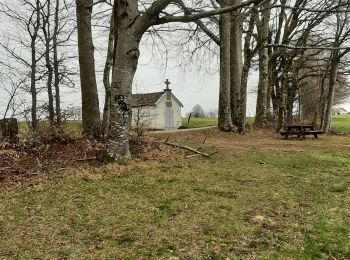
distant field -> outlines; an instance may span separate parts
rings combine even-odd
[[[203,127],[208,126],[214,126],[218,124],[218,118],[191,118],[189,124],[188,122],[188,118],[183,118],[182,121],[182,129],[193,128]]]
[[[188,118],[183,118],[182,121],[182,129],[193,128],[203,127],[208,126],[216,126],[218,123],[218,118],[191,118],[190,123],[186,123],[188,122]],[[254,117],[247,117],[247,123],[252,124],[253,124],[254,120]]]
[[[350,114],[345,115],[333,116],[332,121],[331,128],[332,128],[338,131],[343,132],[350,132]]]

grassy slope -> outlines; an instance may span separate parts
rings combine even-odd
[[[176,256],[181,258],[224,259],[228,257],[294,258],[312,259],[321,257],[350,258],[350,174],[349,140],[342,137],[323,137],[319,140],[289,141],[258,136],[237,136],[230,134],[211,135],[207,141],[210,150],[221,151],[210,159],[198,158],[172,160],[168,163],[149,162],[134,162],[123,166],[109,165],[101,169],[75,170],[60,178],[54,177],[51,181],[9,191],[0,190],[0,257],[5,258],[89,258],[102,259],[106,258],[151,259]],[[205,137],[206,133],[193,136],[175,136],[180,140],[196,144]]]
[[[348,114],[346,115],[333,116],[332,121],[332,128],[333,128],[339,131],[344,132],[350,132],[350,115]]]

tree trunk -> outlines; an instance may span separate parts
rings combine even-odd
[[[326,86],[325,82],[328,74],[328,67],[329,69],[328,65],[327,68],[323,78],[322,79],[321,84],[321,88],[319,100],[318,105],[318,110],[320,121],[320,128],[323,129],[324,129],[324,118],[326,103],[326,91],[325,86]]]
[[[269,83],[268,76],[268,50],[265,46],[268,44],[269,34],[269,30],[270,8],[269,10],[270,1],[266,1],[262,7],[263,10],[261,20],[259,24],[260,25],[257,31],[258,35],[259,53],[259,77],[257,98],[256,111],[255,122],[253,123],[257,126],[262,127],[266,125],[268,109],[268,105],[267,103],[269,99],[268,96],[268,87]]]
[[[339,61],[337,51],[333,51],[335,52],[333,55],[331,63],[330,74],[329,85],[329,89],[326,102],[326,110],[324,115],[324,119],[323,130],[327,131],[328,132],[331,126],[332,113],[332,109],[334,96],[338,71]]]
[[[49,120],[50,124],[54,124],[54,102],[52,85],[53,77],[53,69],[52,67],[50,58],[51,46],[50,41],[51,43],[50,21],[51,5],[51,4],[50,0],[48,0],[46,4],[47,9],[47,13],[44,15],[43,22],[43,27],[42,27],[44,35],[45,43],[45,60],[47,71],[47,82],[48,100],[48,104]]]
[[[244,63],[242,71],[241,79],[240,96],[239,117],[239,121],[238,128],[239,133],[244,134],[245,132],[246,117],[247,95],[247,86],[250,68],[251,66],[251,62],[254,55],[254,54],[250,47],[251,41],[253,35],[253,31],[255,26],[255,22],[257,14],[257,11],[254,5],[251,15],[244,43]]]
[[[32,102],[31,107],[31,118],[32,122],[31,123],[32,129],[34,132],[36,131],[38,126],[37,113],[37,99],[36,78],[36,68],[37,64],[36,53],[36,41],[38,36],[38,32],[40,27],[40,5],[39,0],[37,0],[36,3],[36,10],[35,12],[36,20],[34,24],[34,31],[31,37],[31,78],[30,89]]]
[[[284,124],[285,117],[286,111],[286,90],[288,78],[288,70],[285,68],[284,68],[282,73],[281,80],[279,97],[278,112],[277,127],[277,131],[279,131],[283,128]]]
[[[54,112],[53,95],[52,84],[53,74],[53,70],[50,61],[49,54],[46,54],[46,66],[48,74],[47,84],[48,94],[48,106],[49,118],[50,124],[53,124],[54,122]],[[46,52],[49,53],[49,46],[47,46]]]
[[[289,86],[288,84],[287,88],[286,107],[286,120],[288,124],[292,124],[293,122],[293,113],[294,103],[296,99],[296,96],[298,88],[297,84],[294,82]]]
[[[119,31],[118,38],[114,69],[112,77],[110,115],[110,125],[108,133],[107,147],[108,155],[118,161],[131,158],[129,148],[129,135],[132,112],[132,102],[131,98],[132,94],[132,84],[138,61],[139,55],[139,40],[131,35],[127,32]]]
[[[32,50],[32,54],[31,71],[31,81],[30,88],[32,104],[31,105],[31,117],[32,123],[31,121],[32,130],[35,131],[37,130],[37,99],[36,80],[36,57],[35,44],[33,41],[31,45]]]
[[[110,80],[110,74],[113,63],[114,38],[114,15],[112,14],[110,22],[108,46],[104,70],[103,78],[103,82],[105,90],[105,98],[103,114],[102,129],[103,138],[106,139],[108,135],[109,124],[110,120],[110,111],[111,95],[110,91],[111,87]]]
[[[231,115],[233,124],[238,127],[239,121],[240,97],[241,82],[242,64],[243,63],[242,58],[242,21],[240,15],[240,11],[238,10],[233,12],[231,16],[231,31],[230,40],[231,38],[230,47],[230,70],[231,70],[230,74],[231,86],[230,90],[231,94]],[[238,4],[242,1],[238,0],[234,0],[232,3],[233,5]]]
[[[232,131],[233,125],[232,126],[231,116],[230,87],[231,89],[230,72],[231,74],[230,65],[230,42],[231,20],[231,14],[221,14],[220,17],[220,71],[220,78],[219,101],[219,111],[218,126],[221,131]]]
[[[18,141],[18,132],[19,132],[17,119],[13,118],[4,118],[0,120],[0,141],[7,141],[11,143],[17,143]]]
[[[92,7],[93,1],[91,0],[76,0],[77,27],[78,37],[79,62],[80,70],[80,76],[82,100],[82,114],[83,128],[86,134],[91,137],[96,138],[100,138],[100,119],[99,104],[96,80],[95,71],[94,52],[94,48],[92,39],[91,22]]]
[[[61,0],[56,0],[55,13],[54,20],[55,26],[54,24],[53,43],[53,57],[54,77],[55,98],[56,118],[57,125],[58,124],[60,124],[62,120],[60,101],[59,74],[59,70],[58,49],[58,37],[59,31],[58,33],[59,25],[59,1]]]
[[[130,26],[130,21],[136,21],[138,16],[137,5],[137,1],[132,1],[128,2],[120,1],[115,11],[116,18],[114,19],[117,32],[115,39],[115,51],[113,65],[111,89],[110,90],[110,119],[107,142],[106,144],[108,156],[117,161],[126,160],[131,158],[129,147],[129,134],[131,125],[132,111],[132,83],[137,67],[139,56],[139,44],[144,31],[138,31],[132,26]]]

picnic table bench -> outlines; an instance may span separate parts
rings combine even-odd
[[[286,125],[284,130],[280,132],[283,137],[284,135],[287,140],[289,136],[296,135],[298,138],[301,137],[304,139],[306,135],[312,135],[316,138],[318,138],[318,135],[324,133],[324,131],[320,130],[315,130],[315,129],[314,125],[310,125]]]

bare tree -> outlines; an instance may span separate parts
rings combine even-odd
[[[43,8],[43,10],[41,13],[42,17],[42,25],[41,29],[42,29],[44,35],[45,55],[45,60],[47,71],[47,84],[48,100],[48,104],[49,120],[51,124],[53,124],[55,120],[54,101],[53,91],[52,87],[53,75],[53,67],[52,67],[50,55],[51,51],[50,52],[51,46],[51,26],[50,22],[51,10],[51,1],[47,0],[46,4],[46,8]]]
[[[337,81],[339,65],[341,60],[350,50],[350,49],[341,50],[337,49],[331,51],[329,85],[328,90],[327,101],[325,105],[325,111],[323,123],[322,128],[326,131],[328,131],[331,123],[332,109]],[[333,47],[339,47],[346,43],[349,38],[350,34],[349,17],[349,13],[335,13],[336,21],[336,27],[334,43]]]
[[[95,71],[94,50],[91,27],[91,17],[93,5],[93,0],[76,0],[77,27],[78,35],[78,48],[79,54],[80,76],[81,87],[82,105],[82,110],[83,130],[90,136],[96,138],[100,138],[100,119],[99,104]]]
[[[201,105],[198,104],[194,106],[191,111],[192,117],[196,117],[198,118],[205,117],[205,113],[204,110]]]
[[[43,55],[39,54],[37,49],[39,38],[39,31],[42,23],[41,14],[42,6],[40,0],[35,0],[34,2],[26,0],[22,0],[22,3],[25,8],[23,13],[13,7],[6,4],[0,4],[0,9],[1,13],[5,14],[9,19],[19,24],[19,26],[25,30],[27,39],[20,38],[19,40],[15,39],[14,41],[20,44],[24,48],[28,50],[30,58],[24,57],[20,54],[16,52],[16,48],[10,45],[9,41],[0,43],[0,46],[6,51],[10,58],[22,64],[28,69],[30,76],[30,84],[29,91],[31,95],[31,126],[34,131],[36,131],[38,125],[37,110],[37,96],[38,92],[37,87],[37,66]]]

